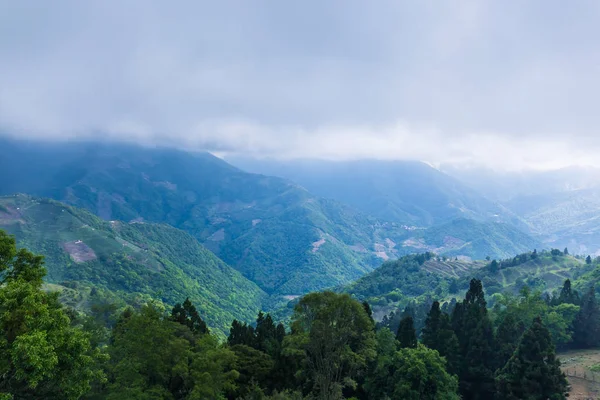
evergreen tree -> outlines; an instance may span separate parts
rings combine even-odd
[[[579,304],[579,294],[575,291],[572,290],[571,281],[567,278],[564,283],[557,301],[555,305],[562,304]]]
[[[228,337],[228,343],[230,346],[239,345],[243,345],[255,348],[256,342],[254,328],[244,323],[234,320],[230,329],[230,333]]]
[[[496,356],[497,362],[496,367],[499,369],[503,368],[514,353],[517,347],[519,341],[525,329],[523,322],[515,317],[513,313],[508,313],[502,320],[497,329],[496,336]]]
[[[452,325],[459,341],[461,361],[459,371],[459,385],[462,396],[466,400],[481,400],[493,398],[494,390],[494,375],[495,345],[493,329],[487,311],[485,298],[481,281],[472,279],[467,293],[463,302],[457,304],[453,313]]]
[[[400,348],[417,348],[417,340],[416,333],[414,327],[413,319],[410,315],[401,320],[396,337],[396,340],[399,342]]]
[[[580,308],[573,322],[573,345],[578,348],[588,348],[600,345],[600,310],[595,295],[595,291],[593,287],[583,297]]]
[[[259,312],[256,324],[255,333],[256,345],[256,349],[272,355],[276,352],[278,347],[277,336],[277,329],[270,314],[265,315],[261,312]]]
[[[585,260],[587,265],[588,265],[592,264],[592,260],[590,255],[589,254],[586,258],[586,260]]]
[[[569,255],[569,253],[568,248],[565,248],[563,252],[563,254],[566,255],[564,256]]]
[[[489,268],[490,273],[495,274],[498,272],[499,268],[498,262],[495,260],[494,260],[490,263]]]
[[[368,302],[364,300],[362,304],[365,311],[373,323],[374,323],[374,320],[372,316],[372,310]]]
[[[499,373],[496,379],[497,391],[497,399],[502,400],[518,400],[522,399],[533,400],[561,400],[566,399],[567,381],[560,369],[560,363],[555,354],[555,350],[548,330],[543,324],[540,318],[536,318],[531,326],[523,335],[515,352],[506,365]]]
[[[432,306],[426,320],[425,325],[422,331],[421,342],[430,349],[437,350],[441,356],[446,357],[448,369],[450,373],[458,373],[458,360],[459,347],[458,340],[451,326],[449,316],[441,311],[439,302],[435,301]]]
[[[182,303],[184,304],[178,303],[174,306],[171,313],[171,318],[172,320],[188,327],[194,334],[206,334],[210,332],[206,324],[202,319],[194,306],[188,298]]]

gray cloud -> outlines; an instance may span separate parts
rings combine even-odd
[[[0,131],[8,135],[50,138],[104,138],[270,156],[346,158],[368,157],[421,159],[433,162],[480,162],[497,167],[548,167],[572,164],[598,164],[593,154],[600,150],[598,101],[600,56],[599,33],[600,2],[587,0],[566,4],[561,1],[376,1],[341,0],[290,2],[261,0],[209,2],[199,1],[164,2],[137,0],[109,1],[59,0],[52,2],[0,0]]]

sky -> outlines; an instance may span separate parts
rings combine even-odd
[[[215,1],[93,0],[0,0],[0,134],[19,138],[63,140],[102,139],[260,157],[348,159],[417,159],[435,164],[454,163],[503,169],[554,168],[570,165],[600,165],[600,137],[600,2],[596,0],[507,0],[503,1],[427,0],[412,1],[392,0]]]

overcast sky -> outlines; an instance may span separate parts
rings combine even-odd
[[[83,138],[96,137],[259,156],[295,157],[417,159],[432,162],[472,162],[507,168],[536,167],[546,168],[574,164],[600,164],[600,0],[481,1],[439,0],[316,1],[258,0],[223,1],[77,0],[0,0],[0,132],[11,136],[41,138]]]

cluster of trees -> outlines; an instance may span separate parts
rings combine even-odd
[[[116,310],[109,305],[96,307],[92,316],[80,316],[64,308],[56,295],[42,291],[43,259],[25,250],[16,250],[14,239],[0,232],[0,270],[2,278],[0,289],[0,399],[213,399],[217,400],[386,399],[564,399],[568,387],[555,356],[553,336],[547,327],[553,320],[548,316],[532,316],[521,311],[530,303],[507,302],[492,313],[488,311],[481,281],[472,280],[464,300],[445,307],[434,301],[426,314],[418,335],[415,326],[417,310],[403,314],[394,333],[387,327],[376,328],[368,304],[358,302],[347,294],[325,292],[306,295],[296,305],[289,331],[274,322],[270,315],[259,314],[255,324],[250,325],[234,320],[227,341],[223,344],[212,334],[192,303],[187,300],[168,311],[151,302],[137,309],[128,308],[110,317]],[[593,291],[580,298],[566,285],[552,307],[575,306],[573,342],[585,346],[595,345],[598,337],[598,308]]]

